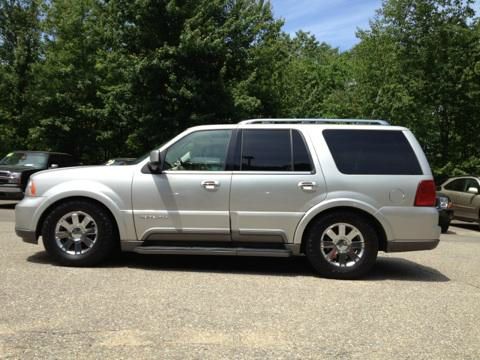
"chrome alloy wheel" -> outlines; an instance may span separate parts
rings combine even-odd
[[[80,211],[74,211],[66,214],[60,218],[55,227],[55,239],[58,247],[65,252],[71,255],[80,255],[86,253],[92,248],[96,241],[98,236],[98,231],[96,223],[91,216],[84,212]]]
[[[351,267],[358,263],[363,257],[365,250],[365,244],[363,236],[359,230],[353,225],[346,223],[335,223],[327,228],[322,234],[320,242],[321,253],[324,258],[331,264],[338,267]]]

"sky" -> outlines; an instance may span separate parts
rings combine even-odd
[[[334,47],[338,47],[342,51],[347,50],[354,46],[358,41],[355,35],[357,28],[365,29],[369,29],[369,21],[375,14],[375,10],[381,8],[382,0],[270,0],[272,5],[275,17],[285,19],[284,31],[293,35],[299,30],[307,31],[313,34],[321,42],[325,42]],[[480,0],[477,0],[475,7],[477,11]]]

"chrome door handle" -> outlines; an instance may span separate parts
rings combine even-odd
[[[298,186],[301,190],[313,192],[316,191],[316,183],[312,181],[302,181],[298,183]]]
[[[206,180],[201,182],[201,186],[208,190],[214,190],[220,186],[220,183],[217,181],[210,180]]]

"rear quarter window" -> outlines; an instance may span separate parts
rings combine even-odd
[[[323,134],[337,167],[339,171],[345,174],[350,174],[369,175],[373,174],[382,175],[421,175],[422,171],[417,158],[411,146],[402,131],[376,130],[331,130],[324,130]]]

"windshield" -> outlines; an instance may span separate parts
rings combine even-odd
[[[42,153],[15,152],[7,154],[0,162],[0,165],[22,166],[26,166],[36,168],[42,168],[46,167],[48,154]]]

